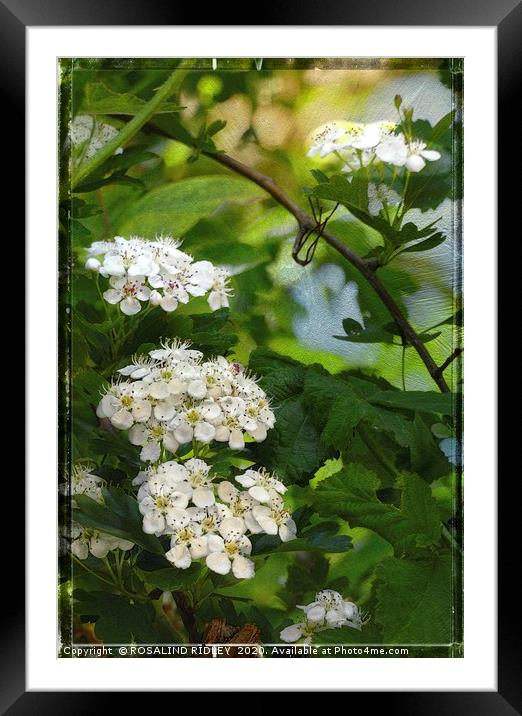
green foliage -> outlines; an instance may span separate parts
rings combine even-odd
[[[421,644],[447,644],[452,642],[452,618],[451,559],[449,555],[440,554],[413,559],[404,559],[390,558],[382,562],[378,570],[376,620],[382,625],[383,643]]]
[[[156,643],[158,635],[153,623],[154,612],[151,604],[134,603],[127,598],[102,591],[87,591],[76,589],[74,595],[76,612],[80,617],[84,617],[89,620],[96,619],[95,630],[96,636],[106,644],[127,644],[133,641],[137,643]]]
[[[208,216],[226,202],[237,203],[250,201],[264,197],[261,189],[243,179],[229,176],[207,176],[192,178],[162,186],[149,192],[131,206],[120,223],[119,230],[123,235],[135,234],[152,238],[156,235],[169,234],[177,237],[182,236],[201,219]]]
[[[428,484],[418,476],[410,473],[400,473],[395,484],[401,491],[400,507],[380,499],[377,493],[382,484],[376,475],[361,465],[353,464],[318,484],[316,491],[316,507],[323,516],[337,515],[347,519],[352,527],[360,526],[374,531],[388,541],[394,547],[396,554],[435,544],[440,540],[440,517]]]
[[[74,511],[73,519],[81,525],[105,532],[116,537],[132,541],[153,553],[163,555],[164,551],[160,541],[152,535],[145,534],[142,529],[142,518],[139,512],[137,501],[131,496],[117,488],[103,489],[104,505],[100,504],[86,495],[75,495],[75,502],[77,507]]]
[[[222,85],[210,97],[199,88],[201,73],[189,73],[183,81],[191,109],[180,118],[180,100],[172,90],[150,109],[157,91],[172,74],[165,67],[144,70],[139,63],[117,71],[93,60],[74,78],[72,115],[88,113],[119,128],[125,140],[123,153],[114,154],[117,142],[78,173],[74,194],[61,200],[59,215],[61,232],[71,231],[73,269],[70,294],[72,457],[95,462],[94,472],[106,481],[103,504],[76,495],[73,519],[77,524],[134,542],[132,551],[109,553],[107,562],[90,557],[73,572],[74,618],[95,622],[95,636],[107,643],[153,643],[180,639],[155,601],[160,591],[182,592],[194,610],[200,632],[211,618],[222,617],[231,625],[258,624],[263,641],[276,642],[295,605],[309,602],[320,589],[334,588],[369,612],[372,620],[361,630],[329,630],[317,635],[316,643],[450,643],[453,639],[452,563],[443,525],[455,519],[455,489],[459,478],[438,445],[440,440],[456,437],[457,375],[449,393],[439,394],[411,346],[404,347],[407,390],[400,390],[403,335],[369,284],[325,242],[320,242],[308,273],[293,264],[290,256],[296,221],[259,186],[215,163],[223,149],[276,180],[283,191],[303,205],[302,188],[311,172],[317,185],[305,192],[325,215],[338,203],[327,230],[371,263],[401,310],[408,315],[439,366],[445,361],[462,317],[459,298],[452,295],[454,258],[439,220],[442,203],[460,195],[458,146],[461,129],[450,112],[436,124],[414,119],[400,97],[395,107],[406,116],[413,134],[443,155],[417,174],[365,168],[348,177],[327,161],[315,167],[293,135],[263,139],[265,102],[260,87],[270,74],[234,72],[211,73]],[[152,349],[163,337],[188,340],[207,357],[224,354],[247,365],[270,398],[277,422],[263,443],[248,442],[240,455],[221,444],[208,447],[215,480],[232,479],[237,470],[261,465],[277,473],[289,489],[285,496],[298,529],[298,539],[282,544],[278,537],[262,534],[252,537],[256,579],[242,581],[208,572],[203,562],[180,570],[165,560],[169,539],[144,534],[132,480],[143,465],[127,437],[96,417],[95,409],[110,378],[136,354]],[[127,317],[101,299],[95,279],[82,268],[89,243],[116,235],[153,237],[162,234],[184,239],[183,249],[198,259],[233,267],[231,308],[210,313],[204,298],[167,314],[158,308]],[[296,69],[299,96],[274,97],[269,109],[292,113],[297,127],[313,101],[333,102],[322,86],[310,88]],[[405,196],[404,213],[393,207],[370,215],[368,183],[384,183]],[[340,268],[344,280],[314,284],[317,268]],[[357,88],[350,110],[345,92],[332,116],[354,113],[364,97]],[[349,284],[353,284],[364,327],[341,299]],[[312,306],[323,300],[324,310],[319,321],[302,295],[313,285]],[[445,275],[440,257],[448,258],[451,276]],[[420,221],[409,208],[430,212]],[[296,327],[304,317],[310,319],[301,332]],[[439,246],[436,263],[429,252]]]

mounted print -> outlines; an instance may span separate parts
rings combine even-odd
[[[133,59],[68,58],[59,60],[60,292],[59,656],[64,658],[115,657],[188,658],[463,657],[463,634],[462,247],[461,243],[463,62],[460,58],[228,59]]]

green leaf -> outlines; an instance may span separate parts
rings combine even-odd
[[[102,82],[87,82],[81,105],[80,113],[112,115],[133,115],[139,112],[148,102],[129,92],[125,93],[119,93],[114,91]],[[168,113],[181,111],[183,107],[171,102],[164,102],[158,110],[159,113]]]
[[[302,484],[308,481],[323,462],[326,456],[319,440],[319,435],[304,401],[303,396],[297,395],[285,399],[274,406],[277,420],[275,429],[270,431],[266,440],[261,443],[252,445],[251,449],[256,458],[269,469],[276,470],[284,482]]]
[[[391,390],[374,393],[370,398],[370,402],[388,407],[415,410],[423,412],[428,412],[446,415],[453,415],[456,401],[459,399],[455,394],[449,393],[442,394],[432,391],[394,391]]]
[[[327,531],[322,532],[318,531],[308,536],[292,540],[288,542],[281,542],[277,536],[264,534],[257,536],[251,538],[253,548],[252,553],[253,556],[276,553],[298,552],[305,551],[314,551],[330,553],[339,553],[344,552],[352,548],[352,542],[350,537],[346,535],[333,535]]]
[[[127,644],[132,641],[139,643],[156,643],[158,636],[153,624],[154,611],[151,604],[132,603],[128,598],[102,591],[86,592],[77,588],[73,594],[75,601],[73,607],[73,612],[80,616],[97,616],[95,627],[96,636],[106,644]]]
[[[374,617],[383,627],[383,643],[422,644],[446,644],[451,641],[452,609],[452,593],[451,560],[449,555],[439,555],[428,558],[412,560],[405,559],[389,558],[383,561],[377,570],[377,606]]]
[[[86,495],[75,495],[75,502],[77,506],[73,513],[73,519],[84,526],[99,530],[120,538],[134,542],[150,552],[163,555],[164,551],[159,539],[153,535],[145,534],[142,529],[142,520],[136,499],[117,488],[105,488],[103,492],[105,503],[100,504]]]
[[[446,236],[443,233],[437,232],[429,238],[407,247],[401,251],[401,253],[412,252],[418,252],[430,250],[434,248],[442,243],[446,240]]]
[[[209,125],[206,131],[206,135],[213,136],[226,127],[227,122],[221,119],[217,119]]]
[[[398,485],[402,491],[400,510],[392,504],[381,501],[376,494],[380,486],[380,481],[375,473],[356,463],[349,465],[343,470],[320,482],[316,489],[315,505],[320,514],[325,516],[336,515],[348,520],[352,528],[358,526],[373,530],[389,542],[399,552],[405,549],[413,549],[437,543],[440,536],[440,518],[428,484],[416,475],[404,473],[399,476]]]
[[[394,335],[384,328],[374,324],[370,321],[366,319],[364,328],[358,321],[350,318],[343,319],[343,327],[346,332],[346,336],[335,335],[334,338],[345,341],[360,343],[380,343],[395,344]]]
[[[264,192],[254,184],[242,178],[218,175],[193,177],[161,186],[152,190],[131,205],[119,225],[118,231],[123,235],[137,234],[152,238],[157,234],[168,234],[178,237],[182,236],[201,219],[211,214],[217,209],[229,203],[243,203],[265,197]]]
[[[163,591],[174,591],[185,588],[194,582],[201,571],[201,565],[197,563],[192,563],[189,568],[183,570],[172,566],[167,567],[152,571],[140,571],[140,576],[146,583]]]

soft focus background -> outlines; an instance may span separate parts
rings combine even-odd
[[[290,251],[296,229],[295,220],[263,193],[205,156],[187,163],[191,150],[181,143],[165,139],[152,147],[161,159],[149,161],[133,171],[150,189],[176,181],[181,200],[209,199],[209,193],[219,188],[207,178],[220,176],[231,180],[221,195],[204,218],[181,216],[177,205],[159,201],[145,216],[139,206],[128,211],[143,191],[138,188],[110,184],[103,193],[111,224],[95,216],[89,226],[97,236],[133,232],[152,238],[156,232],[184,238],[183,250],[231,267],[235,297],[231,306],[240,335],[240,358],[246,360],[251,348],[261,344],[306,362],[319,360],[334,373],[347,367],[359,367],[376,372],[397,386],[401,385],[401,348],[382,344],[354,344],[333,338],[344,333],[341,322],[346,317],[390,320],[371,290],[352,268],[324,243],[320,243],[313,263],[304,269],[293,262]],[[397,118],[392,98],[398,93],[415,110],[414,119],[426,119],[433,125],[454,107],[448,70],[367,68],[248,71],[221,70],[215,70],[191,72],[182,92],[182,121],[193,134],[218,118],[228,122],[214,138],[219,149],[270,176],[304,208],[309,208],[302,188],[313,183],[311,168],[338,169],[335,158],[311,159],[306,156],[310,135],[316,127],[330,120],[343,119],[365,122]],[[458,277],[458,229],[453,202],[447,200],[435,211],[426,211],[422,217],[408,216],[422,226],[441,216],[440,227],[449,237],[442,245],[421,254],[405,254],[379,273],[404,306],[417,331],[427,329],[453,314]],[[378,237],[340,207],[329,225],[329,231],[363,254],[378,243]],[[109,70],[96,73],[112,91],[140,85],[144,97],[159,84],[162,72]],[[407,389],[433,389],[433,383],[415,351],[406,350]],[[451,353],[453,326],[447,325],[429,348],[440,363]],[[83,84],[91,72],[79,72]],[[187,181],[194,177],[206,177],[200,183]]]
[[[297,222],[260,189],[204,156],[189,162],[193,151],[177,141],[156,139],[150,149],[159,156],[134,167],[128,174],[140,179],[145,186],[111,183],[96,192],[96,200],[104,212],[73,224],[73,247],[80,274],[85,254],[83,249],[95,240],[135,234],[152,239],[156,233],[183,238],[183,249],[197,257],[230,267],[234,292],[230,316],[239,340],[233,351],[246,364],[252,350],[261,345],[306,363],[319,362],[333,374],[357,367],[402,388],[400,346],[343,342],[334,337],[344,334],[342,322],[346,317],[375,319],[380,325],[391,320],[379,300],[360,275],[326,244],[320,241],[313,262],[304,269],[292,260],[291,252]],[[205,68],[192,71],[182,87],[180,119],[193,135],[219,118],[227,124],[213,139],[219,149],[273,178],[302,208],[309,209],[303,188],[313,184],[311,169],[338,169],[330,157],[323,160],[307,158],[310,135],[319,124],[338,119],[365,122],[396,119],[393,97],[398,93],[415,110],[414,119],[426,119],[433,125],[454,108],[450,72],[429,61],[423,68],[406,61],[397,69],[384,62],[347,62],[348,69],[303,68],[266,70],[266,62],[260,68],[238,69],[233,61],[218,61],[214,70],[208,60]],[[273,555],[253,579],[222,590],[239,598],[251,598],[264,615],[288,613],[303,598],[328,583],[365,607],[371,594],[375,566],[392,553],[391,545],[372,531],[344,526],[341,530],[353,537],[354,550],[326,557],[321,554]],[[428,210],[415,222],[423,226],[440,216],[447,240],[429,252],[404,254],[378,273],[420,333],[453,315],[459,293],[459,225],[455,205],[447,198],[436,211]],[[144,70],[131,65],[117,69],[91,69],[85,64],[73,72],[73,97],[82,111],[96,106],[97,97],[129,91],[147,100],[166,77],[164,69]],[[362,255],[379,243],[379,237],[340,207],[329,224],[329,231]],[[408,347],[404,361],[407,390],[436,390],[435,386],[414,350]],[[454,325],[438,327],[442,334],[428,345],[433,356],[440,365],[454,349]],[[453,489],[450,475],[431,485],[445,520],[451,513]],[[291,485],[288,501],[294,509],[305,501],[305,488]],[[328,460],[313,480],[319,480],[340,469],[340,461]],[[191,301],[190,313],[208,311],[204,298]],[[453,390],[457,388],[458,372],[455,367],[444,373]],[[372,641],[370,622],[362,640]],[[80,294],[86,277],[72,286]]]

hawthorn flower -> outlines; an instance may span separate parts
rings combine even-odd
[[[408,170],[415,173],[421,171],[426,165],[426,160],[432,162],[440,159],[441,155],[438,151],[426,149],[426,143],[419,140],[413,140],[408,146],[408,154],[405,165]]]
[[[139,510],[143,517],[143,531],[148,534],[154,534],[158,536],[165,533],[167,525],[177,525],[180,519],[189,519],[184,509],[189,504],[189,495],[179,485],[176,481],[169,479],[166,473],[152,471],[148,479],[140,487],[137,495]]]
[[[174,484],[180,485],[196,507],[201,508],[209,507],[215,503],[215,499],[210,472],[210,466],[202,460],[195,458],[191,458],[183,464],[171,461],[162,464],[159,469],[163,470],[167,474]]]
[[[152,249],[146,246],[142,240],[138,237],[132,237],[127,240],[124,237],[116,236],[105,252],[104,260],[101,266],[101,273],[106,276],[123,277],[142,277],[155,275],[159,269],[158,265],[154,260]]]
[[[274,497],[280,494],[284,494],[287,489],[284,484],[263,468],[259,471],[251,469],[246,470],[242,475],[238,475],[235,479],[241,486],[245,488],[254,499],[261,503],[268,503]]]
[[[323,623],[330,628],[338,628],[343,626],[347,626],[360,630],[362,625],[362,619],[357,606],[351,601],[344,600],[340,594],[332,590],[326,589],[316,594],[316,600],[308,605],[297,607],[304,611],[308,621],[312,621],[318,623]]]
[[[108,418],[113,426],[120,430],[127,430],[136,423],[141,423],[146,421],[151,417],[152,409],[150,402],[146,400],[147,388],[140,380],[133,383],[123,382],[114,384],[110,387],[102,398],[97,409],[97,417]]]
[[[173,453],[177,451],[179,444],[175,438],[173,433],[164,424],[154,419],[148,421],[147,424],[134,424],[128,433],[129,442],[134,445],[141,446],[140,459],[145,462],[156,462],[160,457],[162,447]]]
[[[203,534],[213,533],[217,531],[221,522],[226,518],[234,515],[228,506],[220,503],[215,503],[207,507],[188,507],[186,512],[190,515],[191,521],[199,523]]]
[[[247,492],[240,492],[230,481],[221,481],[218,486],[218,497],[226,504],[231,515],[242,519],[250,532],[253,534],[261,533],[263,529],[253,516],[253,509],[260,504]]]
[[[247,558],[252,548],[250,540],[245,536],[246,526],[243,520],[236,517],[230,517],[224,519],[218,527],[219,535],[214,534],[208,535],[208,545],[209,553],[205,560],[209,569],[223,575],[232,571],[235,577],[242,579],[252,578],[254,574],[254,563]]]
[[[319,127],[315,132],[312,138],[312,144],[307,154],[308,157],[314,157],[318,156],[322,157],[349,146],[351,141],[346,128],[342,126],[340,122],[336,121],[332,121]]]
[[[370,215],[377,216],[383,207],[384,205],[389,206],[395,206],[399,204],[401,200],[400,195],[391,188],[385,184],[376,185],[370,183],[368,186],[368,208]]]
[[[284,509],[283,501],[280,498],[272,501],[270,505],[257,505],[252,508],[252,516],[266,534],[276,535],[278,534],[282,542],[288,542],[296,538],[297,534],[297,528],[295,522],[288,511]]]
[[[101,488],[104,483],[104,479],[91,473],[95,466],[89,463],[85,464],[77,463],[72,468],[70,487],[70,491],[71,495],[85,495],[99,502],[102,500]]]
[[[209,260],[194,261],[192,257],[179,249],[180,242],[170,237],[158,237],[153,241],[138,237],[125,238],[117,235],[113,241],[95,241],[87,251],[86,268],[110,279],[110,288],[103,294],[106,301],[114,304],[119,303],[122,311],[128,315],[134,315],[140,311],[140,301],[149,301],[152,306],[159,306],[167,312],[174,312],[179,305],[188,303],[191,298],[208,294],[207,300],[212,311],[227,305],[231,290],[228,286],[229,272],[224,268],[216,267]]]
[[[287,642],[295,642],[301,639],[306,643],[310,643],[315,633],[334,628],[350,627],[359,630],[369,619],[362,617],[357,606],[353,602],[346,600],[337,592],[327,589],[317,593],[315,601],[305,606],[297,606],[304,611],[305,617],[304,621],[289,626],[282,630],[280,634],[281,640]]]
[[[405,165],[408,157],[408,148],[403,134],[395,135],[396,134],[391,134],[378,144],[375,150],[377,158],[383,162],[391,164],[395,166],[400,167]]]
[[[196,522],[191,521],[189,514],[185,511],[184,512],[173,517],[170,522],[170,527],[174,529],[171,539],[171,546],[170,550],[166,552],[166,558],[177,567],[181,569],[187,569],[191,564],[193,559],[199,559],[207,556],[208,552],[208,539],[206,535],[202,535],[201,525]]]
[[[134,547],[134,543],[99,531],[86,528],[74,523],[71,528],[71,551],[74,556],[81,560],[86,560],[90,552],[95,557],[102,559],[106,557],[109,552],[118,549],[127,551]]]
[[[189,400],[186,404],[183,405],[168,425],[173,431],[175,439],[181,444],[191,441],[193,438],[202,443],[206,444],[211,442],[214,438],[216,434],[216,428],[214,423],[219,422],[222,414],[219,406],[212,402],[203,402],[198,405]]]
[[[98,121],[94,116],[86,114],[78,114],[70,124],[69,133],[71,143],[80,153],[79,160],[88,159],[95,155],[104,145],[118,135],[118,129],[110,124]],[[123,152],[123,148],[119,148],[114,152],[117,154]]]
[[[227,307],[229,306],[229,297],[233,291],[228,284],[229,279],[229,275],[227,271],[221,268],[215,268],[213,273],[212,282],[210,286],[210,292],[207,299],[208,304],[212,311]]]
[[[119,304],[120,310],[126,315],[134,315],[141,311],[141,302],[147,301],[150,296],[150,289],[145,285],[143,276],[125,277],[120,277],[112,276],[109,282],[112,288],[106,290],[103,294],[104,299],[109,303],[114,305]]]

